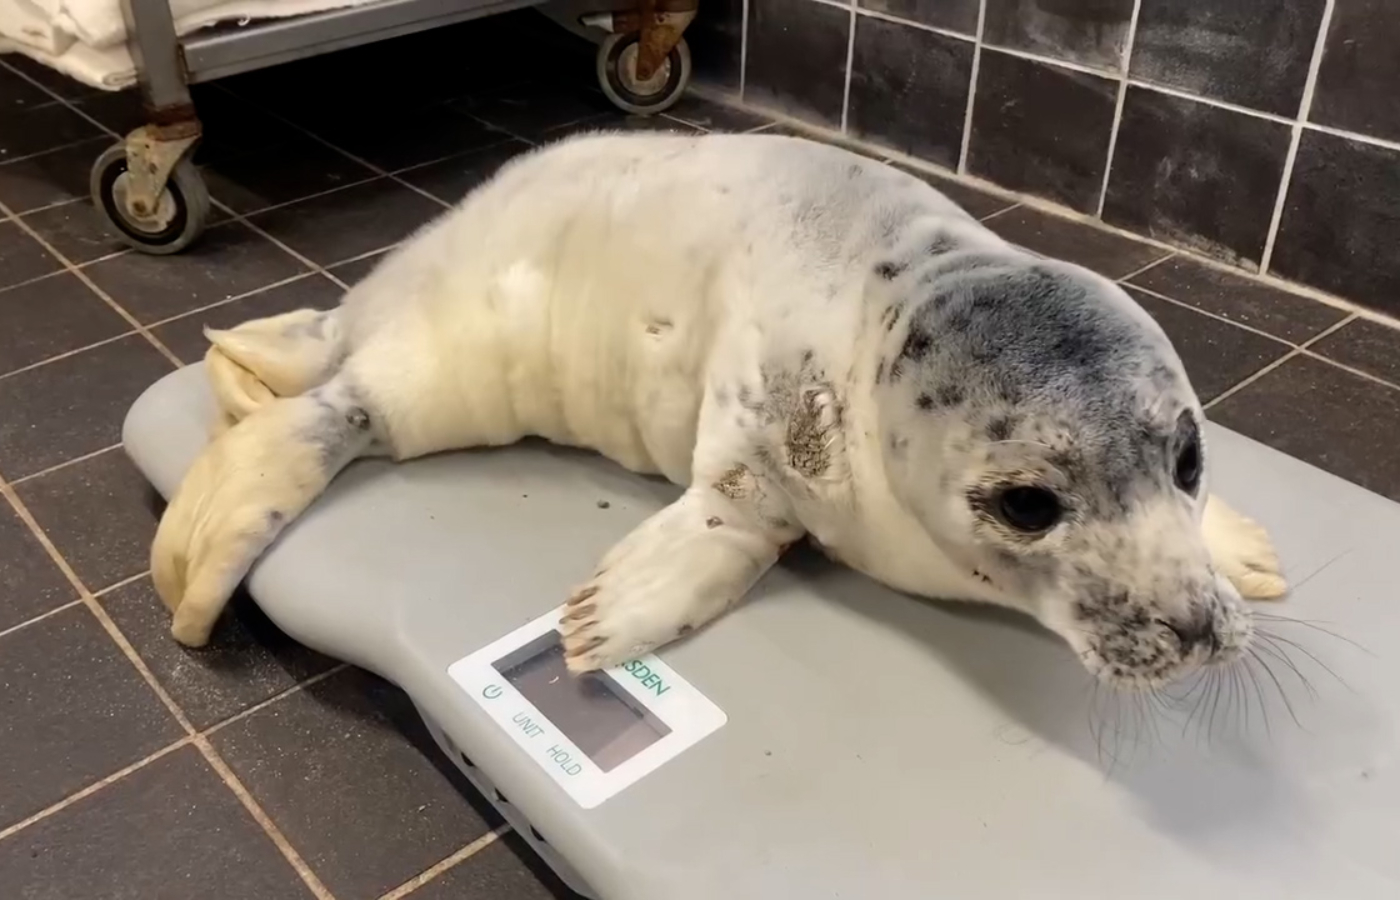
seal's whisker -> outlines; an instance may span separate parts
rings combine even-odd
[[[1262,629],[1256,629],[1256,635],[1269,642],[1282,653],[1284,646],[1292,648],[1305,655],[1326,672],[1341,685],[1350,691],[1354,691],[1353,687],[1332,668],[1324,662],[1314,653],[1302,644],[1278,634],[1266,631]]]
[[[1256,610],[1252,612],[1254,618],[1272,623],[1299,625],[1311,629],[1348,644],[1357,649],[1371,656],[1375,656],[1368,648],[1356,641],[1325,626],[1332,624],[1260,612]]]
[[[1294,708],[1282,683],[1264,658],[1254,648],[1250,648],[1249,657],[1260,664],[1266,674],[1275,686],[1283,703],[1294,723],[1298,728],[1306,730],[1299,719]]]
[[[1261,643],[1257,649],[1262,652],[1266,652],[1281,662],[1289,668],[1300,682],[1311,698],[1316,699],[1319,695],[1310,679],[1308,679],[1297,665],[1283,650],[1279,645],[1266,641]]]
[[[1256,672],[1251,664],[1250,655],[1241,658],[1242,669],[1247,675],[1253,690],[1253,694],[1259,703],[1261,717],[1263,721],[1266,735],[1272,737],[1272,727],[1268,709],[1268,705],[1263,689]]]

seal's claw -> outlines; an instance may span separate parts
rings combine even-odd
[[[1268,533],[1262,526],[1232,509],[1217,496],[1211,495],[1207,500],[1202,527],[1212,559],[1219,572],[1233,584],[1243,598],[1250,600],[1269,600],[1281,598],[1288,592],[1288,586],[1281,570],[1281,565]]]
[[[716,515],[715,506],[729,503],[711,490],[697,488],[646,521],[607,553],[592,581],[571,597],[559,622],[568,668],[577,674],[618,665],[668,643],[710,621],[740,601],[752,585],[777,558],[781,542],[761,528],[750,531],[741,526],[745,519],[730,508],[717,510],[728,526],[717,528],[706,523]]]

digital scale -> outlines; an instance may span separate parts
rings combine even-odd
[[[1263,612],[1325,622],[1322,628],[1262,621],[1313,687],[1311,694],[1284,663],[1198,696],[1195,715],[1160,713],[1097,688],[1066,645],[1024,616],[995,609],[913,600],[808,553],[797,552],[763,579],[747,603],[685,641],[592,677],[567,675],[554,626],[562,602],[613,543],[679,493],[675,486],[634,475],[595,455],[529,442],[503,449],[446,454],[402,464],[365,459],[350,466],[252,569],[248,589],[269,617],[296,640],[391,679],[410,695],[444,751],[566,883],[597,900],[968,900],[987,898],[1154,900],[1396,900],[1400,888],[1400,506],[1226,430],[1207,427],[1215,490],[1272,530],[1295,592]],[[206,441],[214,407],[200,365],[167,375],[138,400],[125,422],[125,449],[167,498]]]

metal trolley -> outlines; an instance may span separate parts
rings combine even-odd
[[[189,246],[202,233],[210,213],[210,196],[192,156],[202,131],[188,85],[493,14],[544,4],[548,0],[378,0],[364,5],[284,19],[265,20],[243,27],[220,27],[177,37],[168,0],[121,0],[147,121],[99,156],[90,174],[90,189],[95,206],[122,240],[143,253],[173,254]],[[616,106],[632,114],[659,113],[679,100],[691,77],[691,57],[682,33],[695,17],[699,0],[628,0],[624,9],[583,15],[580,24],[607,32],[596,53],[596,73],[601,89]]]

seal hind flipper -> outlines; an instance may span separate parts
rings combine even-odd
[[[372,446],[375,425],[347,378],[340,377],[301,396],[273,399],[239,421],[205,448],[172,496],[151,546],[151,570],[157,592],[174,617],[170,633],[183,645],[203,647],[232,592],[260,554],[288,524],[317,498],[341,469]]]

